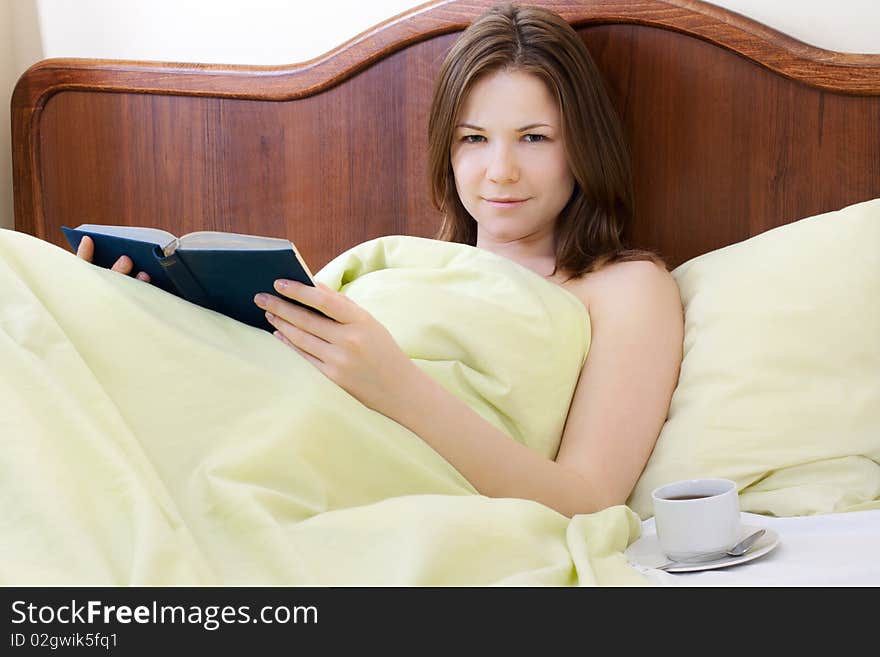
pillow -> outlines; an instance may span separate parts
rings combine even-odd
[[[679,286],[685,312],[684,352],[679,381],[671,402],[669,414],[651,456],[627,504],[644,519],[652,515],[651,490],[674,480],[704,477],[726,477],[738,483],[742,511],[779,516],[794,516],[880,507],[880,198],[788,224],[688,261],[671,272]]]

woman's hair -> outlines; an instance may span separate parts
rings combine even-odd
[[[557,219],[555,268],[575,278],[611,262],[633,260],[663,261],[653,252],[627,249],[623,242],[623,230],[633,213],[633,191],[630,163],[621,125],[598,71],[582,39],[562,17],[544,8],[508,4],[494,6],[473,22],[462,34],[446,56],[435,84],[429,119],[429,165],[433,205],[445,216],[435,239],[476,245],[477,225],[458,197],[451,162],[451,150],[455,121],[468,92],[478,80],[491,73],[514,70],[532,74],[543,80],[559,105],[568,164],[575,179],[574,192]]]

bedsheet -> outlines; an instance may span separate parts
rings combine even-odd
[[[200,308],[133,279],[94,266],[57,247],[24,234],[0,230],[0,583],[22,585],[124,584],[329,585],[642,585],[650,582],[624,558],[623,551],[640,533],[639,517],[625,505],[569,518],[533,501],[482,497],[446,460],[406,428],[362,405],[272,335]],[[589,341],[589,322],[583,305],[568,292],[508,260],[468,246],[400,236],[371,241],[340,255],[315,277],[353,297],[385,324],[412,360],[512,438],[552,457]]]

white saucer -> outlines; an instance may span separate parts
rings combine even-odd
[[[777,547],[779,540],[778,535],[771,529],[764,527],[766,533],[743,555],[736,557],[726,557],[712,561],[696,563],[683,563],[665,568],[664,572],[673,573],[698,571],[722,568],[747,562],[765,555]],[[653,529],[643,534],[640,538],[627,548],[624,554],[633,565],[653,569],[670,561],[661,550],[655,531]],[[763,527],[744,524],[741,529],[741,539]]]

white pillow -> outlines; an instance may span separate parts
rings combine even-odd
[[[756,513],[790,516],[880,507],[880,198],[778,227],[747,240],[694,258],[673,270],[685,309],[685,336],[682,369],[667,419],[652,455],[628,502],[643,519],[653,515],[650,497],[653,488],[674,480],[702,477],[725,477],[738,482],[742,510]]]

